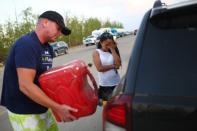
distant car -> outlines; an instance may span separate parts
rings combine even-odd
[[[128,31],[127,31],[123,33],[126,35],[124,36],[130,35],[132,33]]]
[[[196,23],[197,17],[196,13],[197,9],[197,1],[186,1],[181,3],[169,6],[162,6],[165,4],[159,3],[154,4],[156,8],[152,8],[145,14],[135,40],[134,46],[125,76],[122,79],[120,83],[115,89],[111,98],[104,107],[103,112],[103,131],[197,131],[197,59],[197,39],[196,35],[197,31],[197,25]],[[157,0],[156,2],[161,2]]]
[[[117,34],[117,38],[126,36],[127,34],[124,32],[118,32]]]
[[[138,30],[136,28],[134,31],[134,35],[136,35]]]
[[[96,44],[96,37],[92,35],[88,36],[88,37],[83,39],[83,43],[85,46],[94,45]]]
[[[55,42],[50,44],[53,50],[53,56],[56,57],[62,54],[64,54],[68,53],[68,44],[63,41],[58,41],[60,42]]]

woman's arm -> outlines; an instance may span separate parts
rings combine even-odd
[[[95,65],[98,72],[103,72],[113,69],[115,69],[115,65],[114,64],[110,65],[102,65],[99,55],[98,51],[95,50],[93,53],[93,56],[92,54],[94,65]]]
[[[121,59],[117,52],[116,51],[117,46],[116,48],[117,45],[113,43],[113,44],[110,45],[109,48],[111,52],[114,59],[115,68],[118,69],[121,65]]]

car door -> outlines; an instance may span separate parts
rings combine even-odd
[[[188,28],[187,25],[194,26],[194,19],[187,18],[186,16],[193,16],[191,10],[194,10],[195,5],[173,9],[172,12],[168,11],[166,15],[157,16],[157,20],[152,23],[148,16],[147,18],[147,22],[144,28],[140,29],[136,41],[136,45],[140,46],[138,51],[140,52],[137,64],[136,72],[127,72],[130,73],[135,73],[136,77],[132,83],[135,87],[134,91],[132,104],[133,118],[133,127],[134,131],[182,131],[197,130],[197,87],[197,37],[196,39],[197,32],[197,28]],[[165,22],[165,19],[167,24],[161,24],[161,22]],[[141,30],[143,32],[140,37]],[[177,21],[177,17],[180,19]],[[171,20],[171,23],[167,22]],[[162,21],[158,20],[162,19]]]

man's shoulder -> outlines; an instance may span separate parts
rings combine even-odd
[[[28,41],[28,42],[32,40],[33,38],[32,32],[25,34],[19,38],[16,42],[23,42],[24,40],[24,42]]]
[[[26,45],[24,46],[32,46],[33,43],[35,43],[35,39],[34,41],[35,36],[31,34],[33,33],[31,32],[29,33],[28,33],[22,36],[17,40],[16,39],[16,43],[15,41],[16,46]]]

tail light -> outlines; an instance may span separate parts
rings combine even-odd
[[[123,94],[112,98],[106,105],[104,108],[103,115],[103,131],[105,131],[106,121],[107,121],[117,126],[119,126],[123,128],[125,128],[126,131],[131,131],[132,122],[131,121],[131,96],[129,95],[123,95]]]

